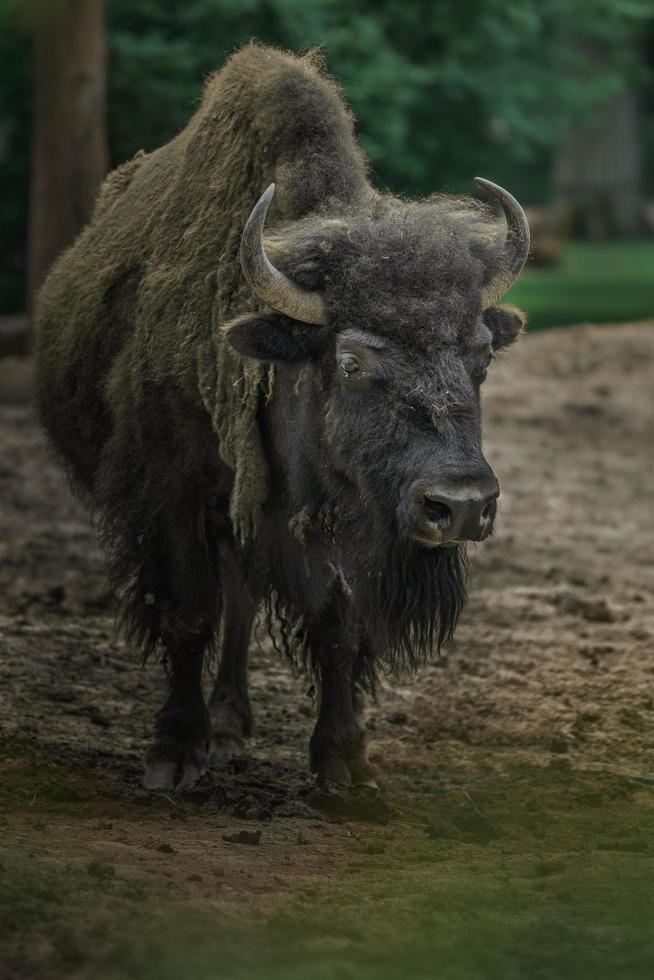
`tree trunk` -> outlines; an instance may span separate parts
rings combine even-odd
[[[106,126],[106,53],[104,0],[38,0],[34,34],[34,109],[29,242],[29,305],[31,309],[35,293],[55,258],[74,238],[89,218],[99,186],[108,168],[108,152]]]

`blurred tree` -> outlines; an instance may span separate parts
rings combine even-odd
[[[31,298],[56,257],[74,238],[88,219],[100,184],[109,167],[106,127],[106,69],[104,0],[36,0],[33,10],[34,101],[29,244],[29,289]]]
[[[361,0],[355,5],[345,0],[189,0],[183,5],[171,0],[114,0],[109,7],[112,68],[110,72],[110,128],[112,148],[121,160],[141,147],[155,147],[183,124],[201,89],[197,80],[221,63],[227,52],[252,37],[298,49],[321,43],[331,71],[339,78],[359,120],[362,141],[369,154],[379,183],[401,192],[424,194],[436,189],[468,190],[473,172],[487,172],[530,199],[544,201],[549,195],[550,154],[563,130],[631,79],[641,84],[631,42],[654,13],[650,0],[475,0]],[[139,107],[139,127],[120,108],[129,97]],[[607,54],[599,68],[594,52]]]
[[[623,89],[608,100],[592,108],[587,118],[564,134],[554,155],[554,183],[560,205],[568,213],[574,236],[598,240],[637,236],[644,232],[646,225],[641,183],[641,155],[639,135],[638,108],[633,90]]]

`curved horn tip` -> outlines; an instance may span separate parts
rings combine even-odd
[[[275,183],[271,183],[261,195],[254,206],[248,219],[246,226],[260,219],[262,224],[265,220],[267,213],[269,207],[275,192],[276,187]]]
[[[505,214],[507,229],[503,258],[500,271],[485,289],[482,301],[488,306],[496,302],[510,287],[520,273],[528,256],[530,244],[530,235],[528,222],[522,206],[506,189],[484,178],[475,177],[474,182],[498,199]]]
[[[275,184],[271,183],[259,198],[246,222],[241,236],[240,255],[241,267],[248,283],[257,297],[288,317],[316,325],[326,325],[327,317],[324,301],[320,294],[305,290],[295,284],[271,264],[266,254],[263,242],[263,233],[267,212],[275,190]]]
[[[482,188],[487,190],[499,198],[507,198],[516,204],[522,211],[522,209],[517,200],[504,188],[490,180],[480,177],[474,177],[473,182]]]

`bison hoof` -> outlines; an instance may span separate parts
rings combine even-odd
[[[324,731],[317,728],[310,741],[310,765],[319,786],[342,786],[347,787],[362,786],[378,789],[377,773],[368,760],[366,733],[361,729],[355,730],[346,737],[330,730]]]
[[[245,744],[243,738],[238,735],[218,732],[214,734],[210,742],[209,755],[209,766],[213,769],[221,769],[226,767],[233,759],[245,756]]]
[[[334,755],[330,755],[320,761],[314,769],[318,785],[323,786],[333,785],[338,786],[365,786],[373,788],[378,788],[375,771],[365,757],[349,757]]]
[[[145,770],[143,783],[146,789],[157,791],[171,791],[181,793],[192,789],[207,769],[207,751],[206,744],[195,744],[186,742],[166,741],[158,741],[149,748],[144,759]]]
[[[251,730],[251,716],[245,717],[230,703],[224,702],[213,706],[210,711],[212,730],[212,735],[209,748],[209,764],[211,768],[217,769],[225,768],[234,758],[242,758],[245,754],[245,745],[244,736],[249,735]]]

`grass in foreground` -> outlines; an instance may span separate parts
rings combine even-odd
[[[27,824],[19,835],[6,835],[0,870],[0,974],[35,980],[240,980],[428,980],[517,980],[524,977],[553,980],[649,980],[654,970],[651,824],[654,799],[651,785],[599,772],[576,771],[566,759],[554,759],[548,766],[514,765],[504,772],[485,771],[482,777],[429,769],[398,771],[397,814],[385,828],[358,824],[350,853],[345,857],[336,878],[305,881],[280,902],[236,904],[227,909],[196,901],[161,882],[124,879],[109,862],[88,861],[73,853],[44,856],[31,848]],[[71,820],[82,804],[64,804]]]

